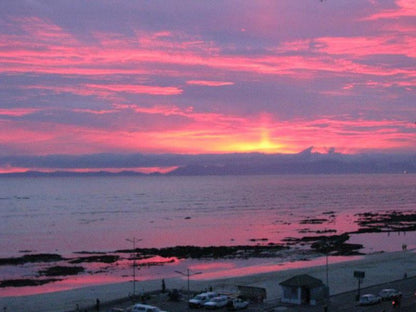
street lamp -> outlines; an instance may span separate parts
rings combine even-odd
[[[328,260],[330,251],[332,247],[331,243],[329,241],[325,241],[322,246],[324,251],[325,251],[326,263],[326,285],[328,288],[328,292],[329,290],[329,265]]]
[[[329,287],[329,256],[330,252],[333,247],[333,246],[330,241],[326,240],[322,243],[321,247],[323,252],[324,250],[325,254],[326,262],[325,268],[326,278],[326,287],[327,291],[326,296],[327,296],[327,300],[329,300],[329,292],[330,294]]]
[[[133,298],[135,295],[136,285],[136,260],[134,254],[135,249],[136,251],[136,241],[141,241],[141,239],[137,239],[134,237],[131,239],[125,239],[128,241],[132,243],[133,245],[133,254],[131,256],[133,259]]]
[[[327,249],[326,256],[326,284],[328,288],[328,292],[329,290],[329,283],[328,270],[329,272],[328,263],[328,251]]]
[[[189,302],[190,296],[190,276],[196,275],[198,274],[202,274],[202,272],[191,272],[189,268],[188,268],[186,272],[176,271],[175,272],[180,274],[184,276],[187,276],[187,286],[188,300]]]

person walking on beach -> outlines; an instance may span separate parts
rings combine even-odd
[[[96,302],[96,311],[98,312],[100,309],[100,301],[97,297]]]

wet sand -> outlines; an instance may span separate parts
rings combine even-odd
[[[407,274],[407,276],[416,276],[416,256],[415,249],[397,252],[387,253],[379,253],[363,256],[361,259],[329,264],[328,269],[328,280],[331,295],[357,289],[357,281],[353,275],[356,270],[365,272],[365,277],[360,287],[364,287],[401,279]],[[125,297],[132,293],[133,288],[132,282],[86,287],[65,291],[28,296],[0,297],[0,309],[6,307],[8,311],[24,311],[29,312],[41,311],[46,312],[74,310],[77,305],[82,309],[84,307],[93,306],[98,297],[102,303]],[[237,285],[246,285],[266,288],[268,296],[267,300],[277,300],[282,295],[279,283],[295,275],[306,273],[320,279],[326,284],[326,265],[282,270],[272,272],[228,278],[208,280],[191,278],[191,291],[203,290],[211,287],[218,291],[234,291]],[[136,281],[136,292],[161,290],[161,279],[150,281]],[[165,279],[167,289],[186,289],[187,285],[186,278],[178,278]]]

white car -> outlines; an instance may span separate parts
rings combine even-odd
[[[189,307],[193,308],[197,308],[203,306],[203,304],[215,297],[219,295],[218,294],[214,292],[207,292],[205,293],[201,293],[196,296],[188,301]]]
[[[373,294],[365,294],[361,296],[359,302],[360,305],[370,305],[379,303],[382,301],[381,297]]]
[[[229,300],[229,297],[224,295],[223,295],[212,298],[212,299],[206,302],[205,302],[203,306],[208,309],[216,309],[221,308],[226,306]]]
[[[239,310],[244,309],[248,307],[249,302],[241,299],[240,298],[237,298],[230,300],[227,306],[231,310]]]
[[[131,311],[134,312],[165,312],[154,306],[143,304],[135,304],[132,309]]]
[[[382,299],[383,300],[389,300],[397,297],[401,297],[402,295],[403,294],[399,291],[391,288],[392,289],[382,289],[378,294]]]

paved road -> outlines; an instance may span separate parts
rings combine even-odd
[[[328,311],[341,312],[347,312],[351,311],[362,312],[380,312],[385,311],[416,312],[416,298],[415,294],[416,290],[416,277],[414,277],[380,285],[366,288],[361,290],[361,294],[368,293],[377,293],[384,288],[394,288],[400,290],[403,294],[400,307],[394,308],[391,301],[386,301],[375,305],[364,307],[355,306],[347,303],[354,301],[357,291],[350,292],[331,297],[331,302]]]
[[[403,312],[416,312],[416,298],[415,294],[416,288],[416,277],[415,277],[405,279],[379,285],[369,287],[361,289],[360,294],[370,293],[377,294],[382,288],[394,288],[400,290],[403,294],[401,304],[399,308],[394,308],[391,301],[385,301],[381,303],[370,306],[358,306],[356,300],[357,290],[331,296],[328,305],[327,312],[388,312],[392,311]],[[324,312],[324,305],[320,305],[315,307],[310,307],[306,306],[296,307],[292,306],[282,311],[291,312]],[[271,311],[276,311],[276,307],[271,309]]]
[[[361,289],[361,294],[368,293],[377,293],[384,288],[395,288],[399,290],[404,294],[399,308],[393,308],[391,301],[387,301],[371,306],[358,306],[356,300],[357,290],[335,295],[330,297],[330,301],[327,305],[327,312],[388,312],[392,311],[403,312],[416,312],[416,277],[413,277],[388,283]],[[269,312],[276,312],[280,311],[293,312],[325,312],[324,304],[313,306],[305,306],[283,305],[277,302],[268,302],[261,304],[254,304],[250,305],[246,312],[258,312],[262,311]],[[164,310],[171,312],[183,312],[190,311],[197,312],[206,310],[202,309],[189,309],[186,303],[186,298],[179,302],[170,302],[166,294],[153,295],[146,303],[157,306]],[[131,301],[124,301],[112,306],[101,307],[100,311],[108,312],[114,307],[126,309],[134,303]],[[221,312],[227,311],[225,309],[215,310]],[[97,310],[88,310],[92,312]]]

